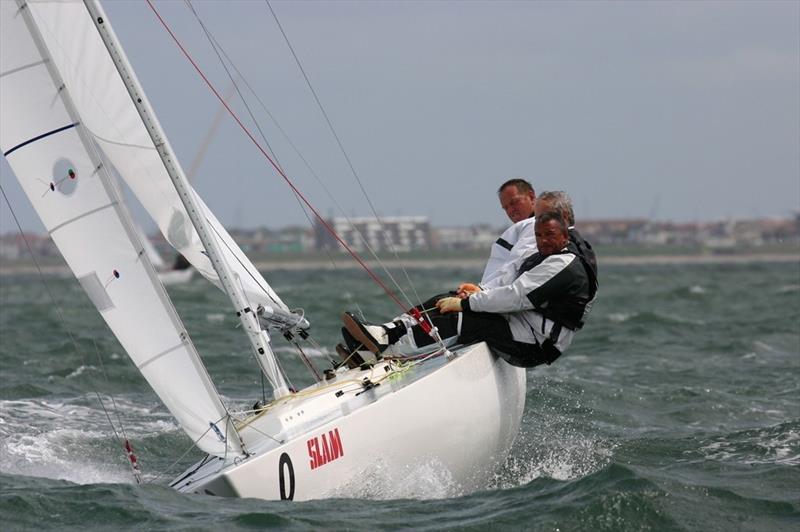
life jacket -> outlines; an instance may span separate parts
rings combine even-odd
[[[572,228],[568,230],[570,242],[574,244],[579,253],[578,256],[583,264],[592,287],[590,300],[594,298],[598,289],[597,262],[595,253],[590,243],[584,239],[577,229]]]
[[[572,281],[566,288],[566,292],[555,298],[548,300],[544,306],[536,307],[535,311],[560,326],[575,330],[583,328],[587,305],[595,298],[597,287],[596,260],[590,246],[581,239],[580,240],[587,245],[580,246],[571,240],[559,254],[571,253],[577,257],[579,266],[574,263],[569,266],[572,270]],[[520,269],[519,274],[529,271],[540,264],[547,258],[537,253],[525,260]],[[562,272],[557,275],[566,274]]]

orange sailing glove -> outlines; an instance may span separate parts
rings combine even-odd
[[[481,288],[477,285],[470,283],[461,283],[457,289],[457,296],[462,299],[469,297],[472,294],[481,291]]]
[[[436,305],[441,313],[458,312],[462,312],[462,300],[457,297],[447,297],[441,299],[437,301]]]

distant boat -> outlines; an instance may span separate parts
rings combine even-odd
[[[175,259],[171,264],[167,264],[163,259],[147,236],[138,225],[134,225],[137,231],[145,253],[157,272],[158,277],[162,284],[167,285],[173,285],[184,284],[190,281],[194,274],[194,270],[190,262],[181,253],[176,253]]]
[[[325,379],[297,392],[291,390],[270,346],[272,334],[306,337],[309,324],[304,316],[290,311],[190,186],[98,2],[0,2],[0,147],[27,195],[70,268],[126,352],[192,442],[208,455],[169,484],[183,493],[299,500],[348,495],[366,479],[385,478],[387,491],[421,465],[442,470],[459,493],[484,487],[508,453],[519,428],[525,400],[525,371],[502,362],[484,343],[437,351],[419,359],[388,359],[353,369],[342,366],[328,371]],[[252,408],[236,409],[223,402],[166,291],[113,179],[113,167],[156,223],[168,242],[204,276],[227,293],[260,369],[273,389],[274,400]]]

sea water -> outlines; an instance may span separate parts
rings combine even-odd
[[[527,402],[520,432],[507,461],[480,491],[462,494],[445,473],[422,457],[411,471],[378,473],[352,482],[340,498],[300,503],[228,499],[175,493],[167,482],[201,456],[154,396],[72,277],[31,273],[0,276],[0,523],[3,530],[135,530],[336,529],[358,530],[395,529],[693,530],[800,530],[800,263],[604,265],[600,258],[600,296],[589,321],[568,352],[551,366],[528,370]],[[245,340],[222,294],[201,279],[168,290],[226,402],[245,407],[261,397],[263,387]],[[268,278],[290,307],[302,307],[314,328],[306,354],[323,369],[338,338],[340,312],[353,309],[376,321],[397,313],[393,302],[360,271],[339,269],[322,273],[312,270],[268,272]],[[449,289],[459,280],[475,280],[479,271],[454,267],[408,270],[415,287],[409,288],[402,272],[393,272],[411,300]],[[292,348],[276,338],[277,351],[296,388],[313,382]],[[136,485],[108,420],[134,444],[145,483]]]

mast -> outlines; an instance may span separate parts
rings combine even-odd
[[[228,296],[250,341],[256,358],[262,371],[273,387],[275,399],[289,394],[285,378],[277,363],[276,358],[270,346],[270,338],[267,332],[260,327],[256,309],[252,308],[231,269],[224,259],[222,250],[210,226],[203,215],[197,198],[185,175],[127,58],[102,8],[97,0],[84,0],[85,5],[113,61],[138,113],[146,127],[148,133],[176,190],[218,276],[223,290]]]

